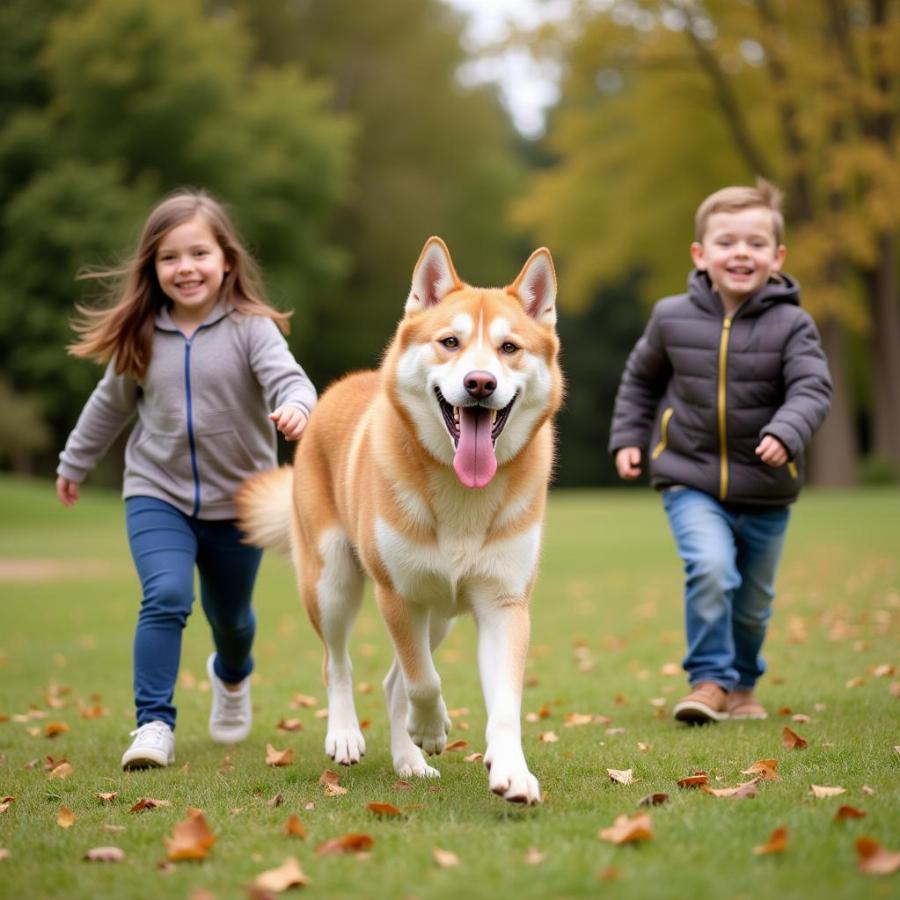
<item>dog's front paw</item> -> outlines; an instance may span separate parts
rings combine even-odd
[[[413,743],[428,754],[440,754],[446,745],[451,723],[443,699],[439,696],[435,703],[421,706],[410,702],[406,722],[406,729]]]
[[[361,732],[358,728],[330,728],[326,734],[325,747],[326,753],[339,765],[352,765],[358,763],[366,751],[365,741]]]
[[[489,748],[485,754],[484,762],[489,774],[489,786],[491,791],[512,803],[535,805],[541,803],[541,796],[539,782],[529,770],[521,748],[511,748],[502,750]]]
[[[394,755],[393,763],[395,771],[401,778],[417,777],[424,778],[440,778],[440,771],[429,765],[419,747],[411,746],[404,751]]]

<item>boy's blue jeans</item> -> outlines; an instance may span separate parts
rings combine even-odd
[[[134,642],[134,690],[138,727],[156,719],[175,727],[176,711],[173,700],[181,653],[182,633],[194,601],[194,566],[199,570],[202,607],[210,625],[216,652],[214,671],[225,682],[236,683],[249,675],[253,667],[251,648],[255,632],[255,617],[251,607],[252,591],[263,551],[241,542],[243,534],[231,521],[208,521],[191,518],[164,501],[148,497],[133,497],[126,499],[126,525],[132,556],[141,582],[142,600]]]
[[[788,507],[735,510],[703,492],[688,488],[677,488],[664,491],[663,502],[685,571],[685,619],[688,650],[682,664],[692,685],[711,680],[727,690],[751,690],[766,668],[760,653],[765,637],[774,593],[774,581],[781,555],[790,512]]]

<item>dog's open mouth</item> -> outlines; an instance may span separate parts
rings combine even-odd
[[[483,487],[490,482],[497,470],[497,464],[493,446],[506,424],[516,396],[503,408],[498,410],[478,405],[454,407],[445,400],[439,388],[434,389],[445,425],[456,449],[454,460],[454,468],[461,482],[468,487]]]

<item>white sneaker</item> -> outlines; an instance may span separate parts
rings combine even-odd
[[[121,763],[124,770],[128,770],[167,766],[175,762],[175,736],[170,726],[163,721],[155,720],[141,726],[130,733],[134,740],[122,757]]]
[[[250,679],[245,677],[237,691],[230,691],[215,673],[213,665],[216,654],[212,653],[207,660],[207,671],[211,687],[212,705],[209,721],[209,734],[216,743],[231,744],[243,741],[249,734],[252,722],[252,712],[250,694]]]

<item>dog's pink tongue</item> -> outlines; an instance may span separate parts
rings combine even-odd
[[[468,487],[482,488],[491,481],[498,469],[491,434],[491,414],[489,408],[477,407],[461,407],[460,412],[460,436],[454,459],[454,468],[462,484]]]

